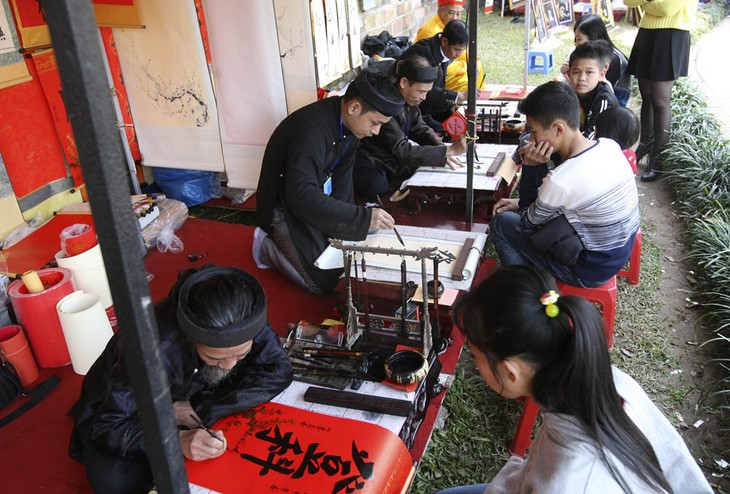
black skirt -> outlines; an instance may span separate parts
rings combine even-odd
[[[672,81],[688,75],[690,44],[690,31],[675,29],[650,29],[640,28],[632,49],[627,71],[639,79],[646,79],[656,81]]]

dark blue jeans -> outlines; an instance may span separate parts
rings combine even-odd
[[[480,484],[459,486],[450,488],[443,490],[437,492],[437,494],[483,494],[487,488],[489,484]]]
[[[542,269],[549,272],[556,278],[572,286],[591,288],[602,284],[585,283],[575,275],[571,267],[557,262],[537,249],[530,241],[530,237],[536,230],[527,227],[521,222],[519,213],[510,211],[497,214],[491,221],[490,228],[491,236],[500,261],[503,266],[518,265],[527,265]]]

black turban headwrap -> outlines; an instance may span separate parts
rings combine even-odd
[[[378,112],[386,116],[390,117],[398,113],[403,109],[404,101],[401,97],[397,100],[390,100],[378,92],[369,80],[366,71],[362,71],[353,82],[360,97]]]
[[[231,267],[213,267],[198,271],[185,280],[180,291],[177,312],[177,319],[182,331],[190,341],[214,348],[231,348],[242,344],[255,338],[266,325],[267,317],[267,307],[266,298],[263,288],[256,278],[240,269]],[[248,285],[252,292],[253,299],[251,312],[245,319],[223,327],[213,327],[202,322],[189,308],[188,299],[192,287],[198,283],[216,276],[234,276],[240,278],[240,282]]]
[[[438,67],[414,67],[409,64],[407,60],[397,62],[397,68],[396,72],[398,78],[405,77],[411,82],[424,83],[432,83],[436,80],[438,73]]]

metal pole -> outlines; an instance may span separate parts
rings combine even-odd
[[[530,42],[531,24],[531,19],[532,15],[531,8],[531,0],[526,0],[525,3],[524,28],[524,53],[523,76],[523,90],[526,91],[528,82],[528,70]]]
[[[53,41],[63,88],[64,99],[75,136],[97,231],[118,319],[126,359],[132,364],[128,368],[142,424],[147,452],[152,468],[157,491],[164,493],[181,493],[189,491],[167,377],[160,355],[158,335],[143,261],[144,251],[137,223],[131,210],[126,178],[123,174],[125,160],[116,123],[117,119],[110,98],[94,15],[90,0],[42,0],[41,4]]]
[[[467,66],[468,86],[467,90],[468,94],[466,117],[468,122],[467,127],[467,135],[476,138],[476,105],[477,59],[478,0],[469,1],[468,19],[469,41]],[[475,139],[468,139],[467,158],[467,180],[465,222],[473,224],[473,215],[474,193],[473,183],[474,169],[474,155]]]
[[[126,160],[127,167],[129,171],[129,181],[135,194],[141,194],[141,189],[139,181],[137,178],[136,168],[129,144],[125,124],[116,90],[112,73],[106,54],[103,47],[103,41],[99,35],[99,41],[100,46],[109,88],[117,120],[117,124],[120,134],[124,153]]]

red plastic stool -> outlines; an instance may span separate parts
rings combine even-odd
[[[557,281],[557,286],[562,296],[573,295],[580,296],[593,303],[599,304],[602,310],[604,322],[604,328],[609,348],[612,348],[614,320],[616,308],[617,291],[616,276],[603,285],[595,288],[579,288]],[[530,399],[526,398],[521,416],[518,423],[516,432],[509,450],[512,455],[523,457],[531,442],[531,434],[540,408]],[[636,241],[634,251],[640,242]],[[637,239],[641,238],[637,234]]]
[[[509,454],[522,457],[523,458],[531,442],[531,435],[539,410],[539,408],[533,400],[525,397],[522,414],[519,420],[513,441],[509,448]]]
[[[606,283],[598,287],[592,288],[586,288],[574,287],[557,280],[557,287],[563,296],[571,295],[575,296],[579,296],[593,303],[597,303],[601,309],[605,326],[606,336],[609,349],[612,348],[613,335],[617,296],[617,286],[616,275]]]
[[[640,227],[637,232],[628,265],[628,268],[620,271],[617,274],[618,277],[626,277],[630,285],[639,285],[641,258],[641,253],[643,241],[643,236]]]

